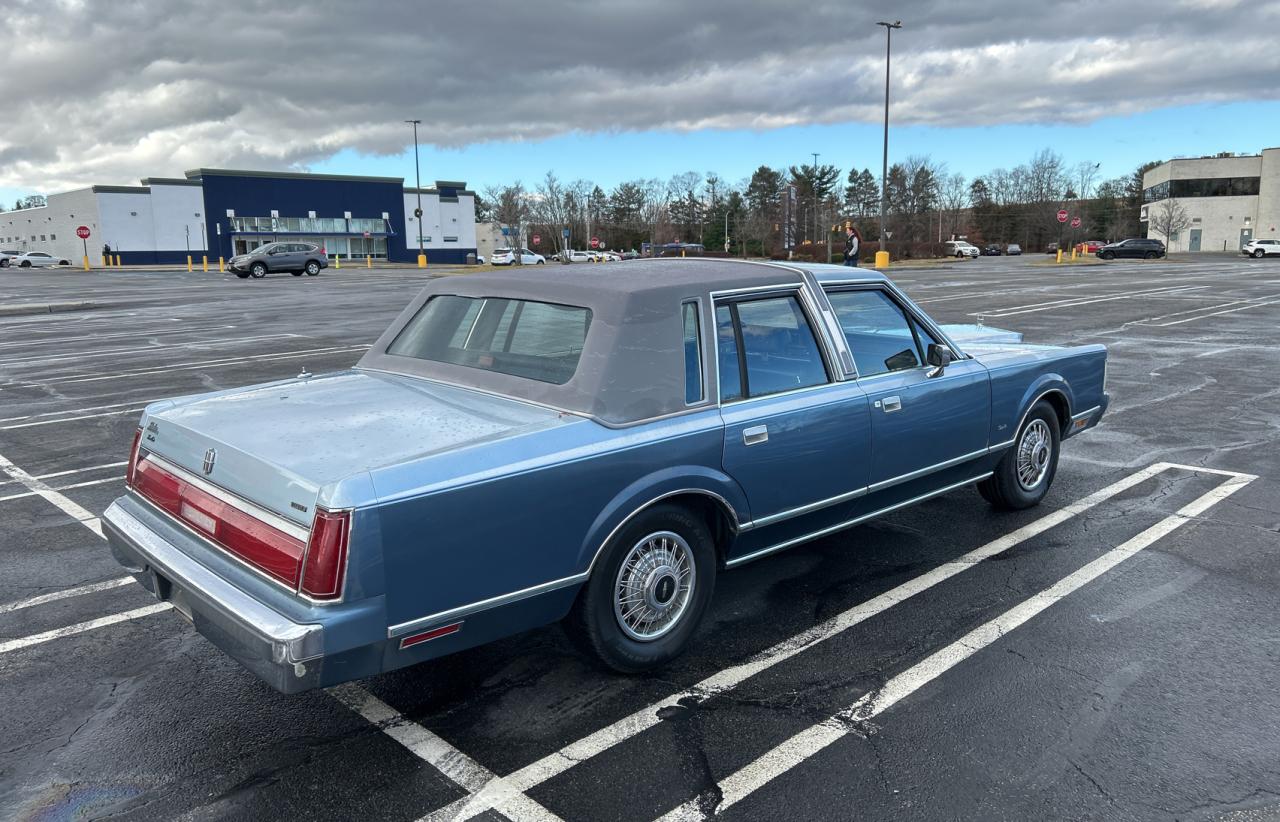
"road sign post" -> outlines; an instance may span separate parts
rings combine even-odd
[[[82,240],[83,254],[83,267],[85,271],[89,271],[89,260],[87,252],[87,240],[91,235],[89,227],[82,225],[77,227],[76,234]]]

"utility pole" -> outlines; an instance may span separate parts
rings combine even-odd
[[[421,119],[405,120],[406,123],[412,124],[414,137],[415,159],[415,176],[417,200],[417,205],[414,212],[419,243],[418,268],[426,268],[426,260],[422,225],[423,213],[421,197],[421,187],[419,153],[418,134],[417,127],[421,123]]]
[[[876,24],[885,27],[886,33],[886,62],[884,127],[880,209],[880,230],[879,251],[885,251],[886,226],[887,184],[887,161],[889,120],[891,37],[893,29],[900,29],[902,25],[900,20],[891,23],[882,21]]]
[[[813,189],[814,215],[813,225],[814,229],[813,241],[816,247],[819,232],[818,221],[818,192],[817,188],[818,166],[818,161],[819,153],[814,152],[812,155],[814,159],[812,180],[811,184]]]

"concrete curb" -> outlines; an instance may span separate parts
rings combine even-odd
[[[101,307],[105,304],[87,301],[77,302],[38,303],[26,304],[14,304],[0,305],[0,316],[17,316],[49,314],[93,309]]]

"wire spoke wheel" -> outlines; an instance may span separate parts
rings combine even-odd
[[[622,561],[614,584],[613,609],[619,625],[625,634],[634,640],[646,642],[660,638],[674,628],[688,609],[694,589],[696,574],[692,550],[685,538],[671,531],[663,531],[646,535],[634,545]]]
[[[1031,491],[1038,487],[1044,480],[1047,475],[1051,460],[1053,443],[1050,429],[1043,419],[1033,419],[1026,427],[1018,444],[1016,462],[1016,471],[1018,482],[1024,490]]]

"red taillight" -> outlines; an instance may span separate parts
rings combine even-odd
[[[301,593],[316,599],[335,599],[341,595],[346,566],[350,524],[350,512],[331,512],[317,509],[308,543],[300,589]]]
[[[140,456],[140,442],[143,428],[139,427],[136,431],[132,442],[128,464],[126,472],[126,487],[132,488],[134,483],[135,470]]]
[[[150,458],[133,463],[133,488],[151,502],[251,565],[296,591],[300,582],[305,545],[303,541],[272,526],[245,511],[166,470]]]

